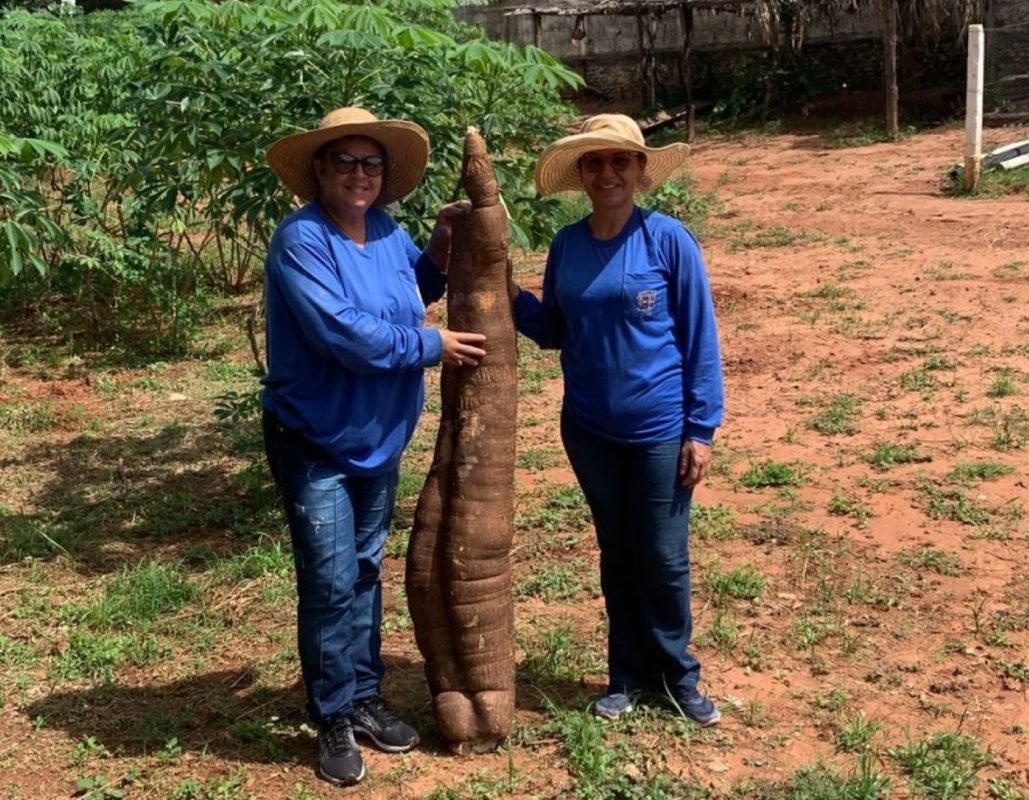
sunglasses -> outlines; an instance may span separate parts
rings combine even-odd
[[[592,153],[588,153],[580,157],[578,164],[582,170],[589,173],[600,173],[608,163],[616,172],[626,172],[638,158],[639,154],[635,153],[624,152],[607,157]]]
[[[331,152],[325,154],[337,173],[345,175],[351,174],[359,164],[367,177],[376,177],[383,174],[386,163],[384,157],[377,156],[356,157],[346,153],[338,152]]]

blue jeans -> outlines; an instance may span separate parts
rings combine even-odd
[[[562,439],[570,462],[592,512],[600,550],[600,576],[609,624],[608,655],[610,692],[650,691],[682,697],[699,682],[700,664],[687,650],[692,631],[690,571],[688,537],[689,513],[692,491],[682,487],[678,475],[681,439],[643,445],[626,445],[599,438],[582,429],[563,414],[561,422]]]
[[[265,448],[271,470],[283,500],[290,530],[296,571],[298,649],[311,717],[317,724],[349,714],[354,701],[378,694],[385,669],[380,656],[381,598],[380,569],[394,505],[398,471],[371,477],[348,476],[325,454],[265,412],[264,419]]]

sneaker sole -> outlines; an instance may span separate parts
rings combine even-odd
[[[354,780],[350,781],[344,780],[328,774],[319,766],[319,776],[326,781],[338,786],[352,786],[356,785],[362,781],[365,775],[365,769],[362,763],[361,773]]]
[[[721,714],[717,710],[713,716],[706,718],[696,718],[686,714],[689,719],[700,727],[709,727],[718,724],[721,719]]]
[[[420,737],[416,737],[414,741],[407,745],[391,745],[382,741],[378,738],[370,731],[362,728],[355,724],[353,726],[354,733],[368,738],[379,749],[384,752],[391,753],[403,753],[411,750],[420,743]]]
[[[616,714],[605,713],[594,706],[593,713],[595,716],[606,721],[616,721],[625,716],[631,714],[635,709],[634,705],[629,707]]]

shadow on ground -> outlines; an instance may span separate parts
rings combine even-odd
[[[91,737],[111,751],[135,757],[170,751],[169,742],[182,753],[210,753],[227,760],[247,763],[314,762],[316,749],[306,713],[303,687],[299,679],[289,687],[261,687],[257,668],[252,665],[238,670],[224,670],[189,676],[171,683],[134,686],[115,683],[55,692],[20,709],[22,714],[43,728],[62,730],[77,742]],[[384,693],[400,715],[410,720],[423,734],[420,750],[437,754],[449,753],[445,742],[436,734],[422,664],[404,657],[388,657]],[[520,673],[516,693],[516,705],[523,710],[542,710],[544,694],[555,707],[585,711],[586,701],[581,684],[572,680],[551,679],[542,684],[526,685]]]
[[[256,422],[245,421],[226,433],[213,422],[199,425],[169,424],[156,433],[84,434],[65,444],[37,443],[15,457],[13,465],[24,472],[48,476],[32,493],[33,513],[0,508],[0,567],[31,557],[45,560],[64,555],[84,574],[102,574],[173,548],[172,556],[188,560],[190,547],[222,547],[231,551],[264,532],[281,530],[275,492],[264,464]]]

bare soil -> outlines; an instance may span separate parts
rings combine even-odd
[[[695,648],[704,666],[703,685],[725,712],[719,727],[701,732],[658,713],[608,730],[608,743],[639,755],[626,770],[681,777],[686,784],[725,793],[749,780],[785,781],[800,768],[823,762],[850,773],[857,757],[840,748],[839,732],[861,713],[882,725],[874,739],[875,767],[894,777],[894,797],[918,796],[888,749],[942,732],[971,734],[991,755],[970,796],[988,797],[990,779],[1029,792],[1029,491],[1029,196],[969,200],[944,194],[942,175],[962,154],[963,130],[950,126],[889,143],[835,150],[820,134],[712,138],[696,143],[689,170],[697,188],[720,198],[701,236],[719,313],[729,409],[716,446],[716,472],[694,497],[701,509],[728,514],[724,529],[694,526]],[[52,668],[74,630],[60,608],[96,597],[120,566],[165,556],[198,565],[198,552],[238,552],[221,518],[166,537],[145,535],[146,520],[125,518],[123,531],[64,555],[0,563],[0,797],[68,798],[81,777],[103,774],[128,797],[413,798],[452,788],[454,797],[572,797],[578,780],[554,716],[583,709],[603,684],[603,615],[591,529],[520,528],[513,557],[516,584],[574,564],[583,588],[569,597],[523,591],[516,606],[521,657],[517,722],[510,744],[496,754],[455,758],[433,734],[419,655],[405,621],[401,553],[386,560],[386,693],[427,735],[416,752],[396,758],[365,749],[369,779],[346,793],[318,781],[293,646],[293,600],[257,578],[213,587],[204,602],[213,632],[200,619],[155,663],[121,665],[110,684],[62,679]],[[190,509],[250,500],[258,489],[239,478],[244,464],[212,429],[212,389],[201,382],[202,363],[185,361],[154,369],[12,366],[0,380],[0,403],[23,414],[0,428],[0,522],[51,520],[104,507],[111,497],[152,490],[154,502],[174,491],[195,498]],[[521,394],[519,437],[519,513],[536,512],[554,486],[574,485],[556,434],[561,388],[551,360],[540,390]],[[710,579],[749,565],[766,580],[756,601],[727,601],[714,591]],[[801,476],[794,486],[748,486],[749,476],[769,461]],[[423,470],[435,431],[430,409],[407,463]],[[523,285],[538,287],[543,257],[534,254],[518,263]],[[995,478],[961,477],[954,468],[985,463],[1002,466]],[[571,632],[571,653],[546,649],[546,633],[563,628]],[[995,144],[1029,137],[1029,128],[987,131]],[[890,465],[879,458],[889,447],[919,459]],[[247,348],[240,339],[224,360],[245,365]],[[181,752],[158,758],[173,732]],[[12,641],[35,655],[19,666]],[[540,673],[540,657],[549,653],[554,670]],[[91,736],[108,755],[80,747]],[[35,426],[30,409],[45,409],[45,421]]]

